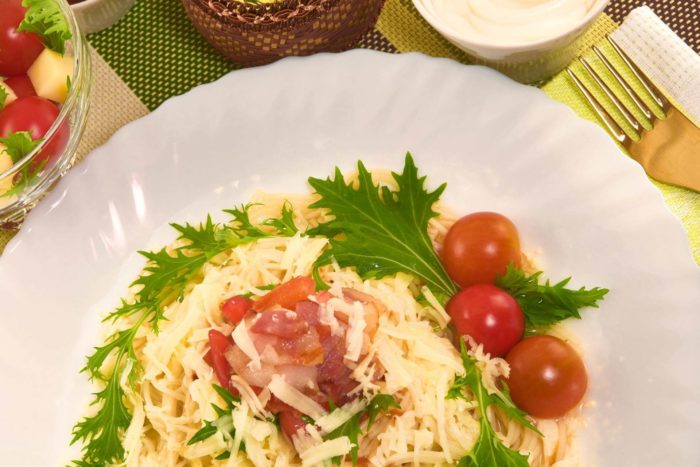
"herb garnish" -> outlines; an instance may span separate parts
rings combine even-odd
[[[280,236],[294,236],[299,230],[294,221],[294,213],[292,205],[286,200],[282,207],[280,218],[270,218],[263,222],[263,225],[275,228]]]
[[[30,133],[26,131],[13,132],[4,137],[0,138],[0,143],[6,147],[1,151],[7,153],[14,164],[32,152],[41,141],[41,139],[33,140]],[[27,164],[20,170],[19,175],[14,181],[12,186],[7,191],[0,193],[0,197],[7,197],[20,194],[28,187],[35,184],[39,181],[41,173],[48,162],[48,158],[44,158],[41,162]]]
[[[0,109],[4,108],[7,97],[8,99],[8,94],[4,87],[2,86],[0,86]]]
[[[526,418],[526,414],[515,406],[510,398],[506,386],[502,394],[489,394],[482,382],[481,372],[475,361],[468,353],[464,340],[460,338],[460,351],[465,373],[456,377],[454,382],[447,395],[447,399],[456,399],[460,398],[470,401],[474,400],[478,403],[480,432],[477,440],[469,453],[459,460],[457,465],[461,467],[528,467],[528,457],[505,446],[498,437],[487,416],[488,407],[494,405],[504,411],[508,416],[527,428],[541,434],[532,422]],[[472,395],[465,393],[465,389],[469,390]]]
[[[457,287],[447,274],[434,248],[428,233],[428,221],[438,215],[432,207],[446,188],[444,183],[431,193],[424,188],[426,176],[419,177],[412,155],[407,153],[402,174],[391,173],[398,186],[397,192],[387,187],[375,185],[369,172],[362,162],[358,162],[358,189],[354,188],[353,183],[346,183],[341,172],[337,167],[333,179],[309,178],[309,183],[321,197],[309,207],[328,209],[335,218],[317,227],[312,232],[330,237],[331,249],[324,252],[318,260],[317,265],[329,264],[334,258],[340,266],[351,266],[356,268],[358,274],[363,277],[381,277],[403,272],[420,277],[441,300],[445,301],[457,291]]]
[[[117,463],[123,460],[125,453],[120,439],[131,421],[131,414],[126,404],[127,395],[120,383],[126,376],[130,386],[134,387],[141,368],[134,350],[134,340],[142,324],[149,323],[157,334],[159,322],[164,318],[164,308],[174,301],[183,299],[187,285],[197,278],[203,265],[218,255],[235,247],[252,242],[263,236],[273,235],[258,230],[249,232],[248,205],[228,212],[234,216],[230,224],[214,224],[209,216],[205,223],[196,226],[188,224],[170,224],[180,234],[178,238],[184,244],[173,251],[164,248],[156,252],[139,251],[149,261],[142,275],[133,282],[132,286],[139,287],[132,303],[122,300],[121,306],[106,316],[105,321],[113,321],[126,317],[137,317],[136,321],[131,327],[116,332],[106,339],[106,343],[93,351],[82,371],[86,372],[91,380],[98,380],[104,384],[104,389],[96,393],[92,404],[99,407],[96,414],[85,418],[74,427],[72,443],[83,442],[83,459],[75,463],[102,464]],[[110,355],[115,355],[113,369],[109,375],[102,374],[102,366]]]
[[[46,47],[62,55],[65,53],[65,42],[72,37],[67,21],[63,14],[57,0],[23,0],[22,5],[28,8],[25,14],[25,17],[18,27],[18,31],[35,33],[41,37]]]
[[[39,144],[41,140],[33,140],[30,133],[27,131],[21,131],[17,132],[13,132],[4,137],[0,137],[0,142],[5,146],[4,150],[10,157],[13,163],[16,163],[28,154]]]
[[[220,407],[212,403],[211,406],[216,413],[218,418],[212,421],[204,421],[204,425],[186,444],[191,445],[209,438],[220,431],[226,440],[232,441],[235,436],[235,428],[232,417],[232,412],[240,403],[240,399],[234,396],[227,390],[219,385],[213,384],[212,386],[225,402],[226,406],[225,408]],[[229,449],[214,457],[218,460],[230,458],[231,452]],[[245,452],[245,445],[242,440],[238,451]]]
[[[391,173],[398,186],[397,191],[375,185],[369,172],[362,162],[358,162],[358,188],[347,182],[337,167],[333,178],[323,179],[310,178],[309,183],[321,198],[309,207],[328,209],[335,219],[314,228],[308,233],[329,236],[331,248],[325,251],[317,262],[317,266],[330,263],[334,259],[342,266],[354,267],[363,278],[380,277],[403,272],[417,276],[424,280],[438,300],[444,303],[459,290],[445,270],[428,236],[428,221],[438,214],[431,208],[439,199],[446,186],[442,184],[432,193],[425,189],[425,176],[420,177],[411,155],[407,152],[403,173]],[[541,272],[530,276],[511,266],[503,277],[497,279],[497,285],[515,297],[525,315],[529,332],[543,329],[567,318],[581,318],[578,309],[589,306],[595,307],[609,290],[601,288],[571,290],[566,288],[569,278],[551,286],[549,282],[538,284]],[[314,280],[321,286],[320,276],[315,270]]]
[[[538,282],[543,272],[537,272],[529,276],[519,269],[509,265],[506,274],[497,278],[496,284],[513,296],[519,304],[526,318],[526,328],[528,333],[540,332],[561,321],[570,318],[581,319],[580,309],[586,307],[598,307],[598,301],[602,300],[609,291],[608,289],[596,287],[589,289],[582,287],[577,290],[565,288],[572,277],[565,279],[553,285],[547,279],[543,285]]]
[[[367,414],[368,420],[365,433],[367,433],[380,413],[389,411],[392,408],[400,408],[400,406],[392,395],[384,394],[376,394],[370,401],[365,409],[352,416],[352,417],[340,426],[323,437],[325,441],[347,436],[353,446],[350,452],[353,466],[357,466],[358,458],[359,444],[358,437],[362,433],[361,424],[362,418]],[[332,459],[334,465],[340,465],[343,459],[340,455]]]

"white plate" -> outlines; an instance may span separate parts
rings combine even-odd
[[[335,164],[349,170],[359,157],[369,165],[400,169],[405,151],[410,150],[433,186],[447,180],[445,198],[457,211],[496,210],[510,216],[519,227],[526,251],[541,251],[540,263],[551,279],[574,275],[574,285],[606,286],[612,289],[601,310],[591,310],[574,328],[585,338],[593,399],[597,401],[586,436],[588,457],[602,466],[699,466],[700,458],[700,377],[697,364],[700,347],[700,272],[692,260],[684,232],[638,166],[621,154],[603,131],[534,89],[516,84],[490,70],[417,55],[395,56],[356,50],[350,53],[285,60],[269,67],[238,71],[168,102],[151,114],[125,128],[73,170],[33,213],[0,260],[2,292],[0,338],[0,457],[2,465],[54,465],[67,462],[69,431],[88,399],[89,388],[78,372],[91,346],[97,344],[97,314],[113,307],[143,263],[135,250],[159,247],[174,237],[168,221],[199,221],[207,214],[246,201],[257,186],[276,191],[303,191],[307,176],[327,176]]]

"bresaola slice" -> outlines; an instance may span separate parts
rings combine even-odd
[[[294,311],[281,309],[268,311],[259,314],[253,321],[250,331],[255,333],[271,335],[286,339],[295,339],[306,333],[309,328],[309,324],[300,316]]]
[[[354,397],[349,394],[357,385],[357,383],[352,377],[352,370],[345,365],[344,356],[346,352],[346,346],[343,338],[331,335],[326,338],[323,342],[324,354],[324,361],[319,367],[318,383],[320,388],[336,406],[340,406],[350,401]]]
[[[359,383],[352,377],[352,369],[345,357],[348,344],[346,340],[351,334],[351,325],[347,313],[338,310],[353,306],[367,311],[366,319],[373,333],[377,325],[378,302],[372,297],[351,289],[345,289],[336,296],[327,292],[306,296],[288,308],[275,305],[258,313],[252,305],[238,326],[245,326],[245,333],[252,343],[259,357],[255,362],[235,344],[225,354],[233,373],[241,377],[257,391],[269,386],[275,377],[281,376],[286,384],[325,407],[344,405],[357,397],[353,392]],[[305,424],[298,410],[272,397],[265,407],[268,411],[279,415],[283,430],[290,437]],[[282,290],[289,296],[289,286],[283,283]],[[362,334],[362,338],[366,340],[369,336]],[[297,284],[306,282],[296,280]]]

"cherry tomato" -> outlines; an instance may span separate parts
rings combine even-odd
[[[324,290],[317,292],[315,295],[315,299],[317,303],[325,303],[327,302],[334,297],[331,293],[325,290]]]
[[[480,283],[494,283],[497,276],[504,273],[509,263],[519,266],[521,262],[521,256],[519,236],[516,228],[510,220],[501,214],[490,212],[479,212],[465,216],[459,220],[449,229],[444,242],[442,253],[442,261],[450,277],[462,287]]]
[[[24,18],[26,10],[21,4],[21,0],[0,0],[0,75],[8,77],[25,73],[44,48],[42,41],[36,34],[27,32],[18,32],[17,28]]]
[[[207,351],[203,357],[203,359],[209,366],[213,368],[214,367],[214,363],[212,359],[212,352],[210,347],[210,350]]]
[[[300,428],[303,428],[307,424],[302,418],[299,412],[293,409],[279,412],[279,419],[282,430],[288,437],[291,441],[292,438]]]
[[[253,307],[254,311],[263,311],[276,305],[288,309],[293,309],[295,304],[300,301],[306,300],[308,296],[314,293],[315,289],[315,284],[312,278],[300,276],[289,281],[274,288],[270,292],[254,302]]]
[[[26,74],[22,74],[5,79],[4,83],[12,89],[15,94],[18,98],[23,97],[32,96],[36,96],[36,92],[30,79]]]
[[[510,375],[507,381],[512,399],[518,407],[535,417],[549,419],[561,417],[580,403],[587,389],[587,373],[582,360],[572,347],[556,337],[543,335],[524,339],[509,352],[506,359],[510,366]]]
[[[208,334],[210,346],[209,358],[220,385],[228,390],[235,395],[238,395],[238,391],[232,386],[230,381],[232,374],[231,366],[225,356],[226,351],[233,345],[230,339],[218,330],[211,329]]]
[[[224,316],[230,323],[235,325],[240,322],[248,311],[252,309],[253,302],[247,298],[242,296],[235,296],[228,299],[222,304],[221,309]]]
[[[0,113],[0,137],[7,137],[11,132],[29,131],[33,139],[38,139],[44,136],[59,115],[59,109],[55,104],[43,98],[34,96],[19,98],[6,106]],[[69,127],[65,121],[53,135],[50,141],[44,144],[44,148],[33,163],[38,165],[45,160],[52,159],[59,155],[66,146],[69,138]]]
[[[524,316],[519,305],[513,297],[501,289],[491,284],[478,284],[466,288],[456,294],[447,304],[447,311],[454,323],[458,333],[462,336],[470,336],[478,343],[483,345],[484,351],[495,357],[502,357],[521,340],[524,334],[525,322]]]

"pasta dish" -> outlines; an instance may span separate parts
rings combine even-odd
[[[498,213],[475,213],[459,218],[438,201],[444,185],[430,193],[408,155],[403,173],[366,169],[360,162],[359,173],[309,180],[314,192],[307,194],[256,193],[250,204],[228,211],[231,222],[175,225],[179,240],[157,252],[143,252],[149,262],[119,307],[105,318],[103,343],[89,358],[85,370],[101,389],[74,431],[74,441],[83,444],[83,463],[122,464],[133,466],[292,466],[352,465],[579,466],[575,437],[588,380],[579,346],[558,323],[567,318],[580,318],[580,309],[597,305],[608,290],[598,288],[570,290],[566,280],[552,285],[522,253],[514,224]]]

